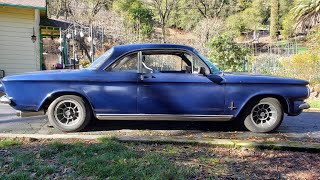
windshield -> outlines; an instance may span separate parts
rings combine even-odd
[[[195,53],[208,65],[211,70],[211,72],[221,72],[219,68],[217,67],[209,60],[200,53],[198,51],[194,50]]]
[[[87,69],[91,69],[95,70],[99,68],[106,60],[110,58],[114,50],[114,48],[112,48],[110,49],[103,54],[97,59],[88,67],[87,68]]]

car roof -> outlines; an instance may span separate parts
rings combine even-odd
[[[195,49],[189,46],[177,44],[158,44],[152,43],[154,44],[132,44],[120,45],[114,46],[114,49],[119,52],[125,52],[141,50],[148,49],[182,49],[192,51]]]

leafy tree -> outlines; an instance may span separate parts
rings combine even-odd
[[[287,15],[288,15],[290,11],[294,6],[294,0],[279,0],[279,14],[280,24],[281,24]]]
[[[294,8],[292,10],[293,19],[296,21],[296,27],[298,27],[302,30],[304,30],[315,26],[319,24],[320,22],[320,0],[297,0],[297,1]]]
[[[210,48],[209,57],[210,60],[214,63],[218,65],[222,70],[227,71],[242,71],[244,63],[245,57],[249,56],[250,50],[241,46],[235,42],[231,36],[225,34],[214,37],[208,44]]]
[[[269,4],[262,0],[256,0],[252,2],[251,2],[249,6],[248,1],[246,5],[248,6],[248,7],[242,11],[233,15],[229,16],[226,21],[227,21],[227,26],[229,30],[230,31],[234,34],[240,37],[240,33],[246,31],[254,31],[258,30],[258,28],[268,23],[269,15]]]
[[[308,36],[307,41],[307,43],[311,52],[316,53],[320,56],[320,26],[315,28],[314,28],[312,33]]]
[[[200,22],[207,22],[214,21],[218,19],[221,20],[225,20],[225,18],[238,12],[243,10],[248,7],[249,4],[251,4],[252,0],[191,0],[179,0],[179,1],[173,10],[170,17],[169,16],[169,21],[168,25],[179,28],[185,30],[191,30],[198,27]],[[212,26],[212,23],[207,25]]]
[[[172,12],[176,6],[178,4],[179,0],[151,0],[151,6],[153,7],[155,14],[159,17],[161,29],[162,31],[162,41],[165,42],[166,42],[166,29],[169,19],[170,16]]]
[[[251,2],[253,0],[193,0],[192,3],[195,9],[197,9],[201,15],[205,18],[218,18],[216,17],[223,18],[228,17],[228,16],[240,11],[246,8],[247,4]]]
[[[149,38],[152,34],[154,30],[153,27],[154,26],[153,19],[153,15],[151,10],[144,4],[139,0],[119,0],[115,2],[114,6],[115,10],[122,14],[125,19],[126,23],[126,25],[129,29],[140,37],[145,38]]]
[[[193,7],[193,2],[189,0],[179,0],[179,1],[172,11],[171,15],[169,18],[168,22],[168,26],[169,26],[181,29],[188,31],[190,31],[194,28],[198,26],[199,20],[200,22],[203,18],[197,9]]]
[[[280,29],[281,35],[286,39],[287,39],[294,35],[294,25],[295,23],[290,12],[293,7],[294,3],[294,0],[281,0],[279,1],[280,5],[280,22],[279,22],[281,26]]]
[[[271,12],[270,29],[270,36],[272,41],[273,41],[277,40],[279,29],[279,11],[280,5],[279,0],[271,0]]]
[[[286,39],[288,39],[294,35],[295,31],[294,28],[295,30],[295,22],[291,15],[292,14],[287,14],[284,18],[282,22],[282,26],[281,35]]]

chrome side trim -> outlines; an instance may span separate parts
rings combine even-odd
[[[96,114],[96,118],[100,120],[147,120],[174,121],[228,121],[232,120],[233,116],[234,115],[184,115],[164,114]]]
[[[2,96],[0,99],[0,103],[7,104],[11,104],[11,98],[6,96],[6,95]]]
[[[18,117],[27,117],[38,116],[45,115],[45,111],[43,110],[41,110],[36,112],[28,111],[17,111],[16,114]]]
[[[299,108],[301,110],[305,109],[309,109],[310,107],[311,106],[307,103],[304,103],[300,105]]]

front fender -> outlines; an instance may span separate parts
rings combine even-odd
[[[308,90],[306,86],[296,85],[287,85],[271,84],[267,85],[267,84],[263,85],[259,84],[228,84],[226,90],[226,105],[225,103],[226,114],[233,114],[236,118],[239,114],[246,106],[250,101],[256,98],[273,97],[278,99],[281,103],[285,105],[285,112],[291,115],[297,115],[301,113],[301,111],[298,107],[300,103],[301,105],[308,96]],[[234,104],[235,108],[230,108],[232,103]]]

